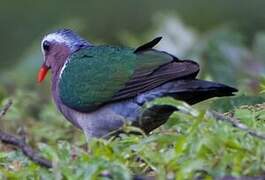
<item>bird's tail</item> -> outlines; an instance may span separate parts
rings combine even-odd
[[[191,105],[213,97],[231,96],[234,95],[233,93],[237,92],[237,89],[223,84],[208,81],[200,80],[194,79],[196,80],[181,80],[169,82],[157,88],[153,91],[142,96],[147,102],[157,97],[162,97],[169,96],[179,100],[185,101],[187,103]],[[177,110],[176,108],[168,105],[155,105],[144,112],[143,116],[140,121],[136,122],[135,125],[140,127],[147,133],[165,123],[169,117],[173,112]]]
[[[172,82],[172,88],[164,95],[168,95],[180,100],[184,101],[191,105],[214,97],[233,96],[235,92],[239,91],[238,90],[232,87],[219,83],[208,81],[200,80],[194,79],[196,80],[188,80],[178,81]]]

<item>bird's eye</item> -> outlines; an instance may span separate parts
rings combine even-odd
[[[44,41],[43,43],[43,47],[44,51],[47,51],[45,52],[49,51],[50,47],[50,43],[48,41]]]

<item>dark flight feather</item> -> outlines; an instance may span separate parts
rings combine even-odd
[[[152,71],[148,73],[146,71],[142,74],[136,71],[135,75],[125,84],[125,87],[120,90],[113,96],[112,100],[117,100],[136,96],[140,93],[150,90],[163,84],[170,81],[180,79],[194,79],[198,73],[199,71],[199,66],[198,64],[194,62],[189,60],[184,60],[186,61],[173,61],[167,64],[165,64]]]
[[[159,43],[162,38],[163,37],[158,37],[149,42],[145,44],[140,46],[141,47],[135,48],[137,49],[133,52],[135,53],[142,52],[140,51],[145,51],[151,49],[157,44]]]

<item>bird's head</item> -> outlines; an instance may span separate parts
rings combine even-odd
[[[53,74],[59,71],[62,67],[67,59],[69,55],[80,49],[91,45],[89,43],[78,35],[72,31],[68,29],[61,29],[46,35],[43,39],[41,43],[41,47],[44,61],[39,71],[38,78],[38,82],[39,82],[43,81],[49,69],[51,69]]]

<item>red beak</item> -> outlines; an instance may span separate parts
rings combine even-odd
[[[38,79],[36,80],[40,83],[44,80],[49,69],[45,64],[43,64],[40,69],[38,75]]]

